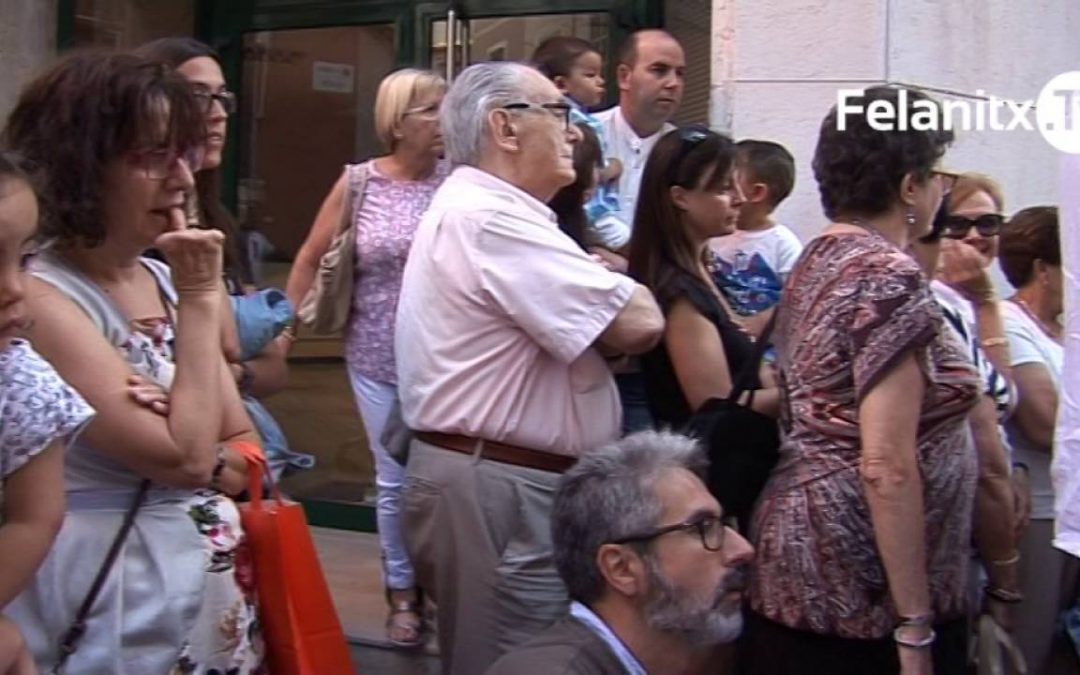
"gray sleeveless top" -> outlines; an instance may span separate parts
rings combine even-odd
[[[172,324],[166,321],[158,327],[159,335],[149,335],[133,329],[112,300],[94,283],[60,257],[45,252],[33,261],[30,270],[34,276],[51,284],[67,296],[84,311],[100,332],[129,363],[134,371],[166,389],[171,387],[174,372],[172,344],[174,337]],[[100,505],[105,500],[123,505],[143,478],[84,443],[77,441],[68,450],[65,473],[70,510],[79,510],[85,502]],[[141,262],[154,277],[166,305],[176,306],[177,298],[167,265],[153,259],[139,258]],[[162,495],[162,490],[156,488],[151,498]],[[190,491],[163,490],[170,493]]]

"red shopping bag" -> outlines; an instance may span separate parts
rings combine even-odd
[[[302,506],[294,502],[285,501],[267,472],[264,458],[239,447],[248,461],[250,502],[239,505],[242,522],[254,561],[257,595],[270,672],[274,675],[351,675],[354,671],[347,644],[320,565]],[[262,499],[262,477],[265,472],[271,485],[272,499]]]

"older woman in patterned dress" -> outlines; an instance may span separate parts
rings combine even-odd
[[[966,417],[980,396],[978,377],[964,348],[944,330],[942,315],[916,262],[905,253],[910,240],[926,234],[950,182],[934,168],[952,138],[950,132],[874,129],[860,113],[842,115],[834,108],[822,123],[813,166],[830,226],[808,245],[787,282],[775,334],[784,399],[780,410],[784,434],[781,458],[756,507],[750,537],[757,551],[749,587],[750,619],[747,670],[754,673],[905,674],[962,672],[965,662],[966,583],[977,466]],[[937,106],[918,93],[877,86],[849,102],[866,107],[879,100],[908,118],[923,106]]]
[[[287,295],[297,308],[311,287],[321,258],[328,248],[347,189],[352,191],[356,229],[356,271],[351,313],[345,333],[345,353],[350,379],[375,462],[378,531],[384,555],[384,574],[390,610],[387,626],[388,641],[404,648],[421,644],[423,627],[413,568],[401,534],[400,515],[404,468],[390,457],[381,440],[382,432],[398,390],[394,349],[394,321],[404,266],[419,221],[448,172],[447,163],[439,161],[444,148],[437,117],[446,86],[442,78],[431,72],[404,68],[387,76],[380,84],[375,104],[375,130],[389,154],[359,164],[349,165],[324,201],[308,236],[297,255],[287,285]]]

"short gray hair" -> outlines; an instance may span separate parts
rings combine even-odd
[[[488,112],[531,95],[528,84],[531,72],[542,78],[538,71],[526,65],[510,62],[485,62],[469,66],[455,79],[447,92],[441,108],[440,121],[447,157],[452,164],[477,165],[484,149],[489,125]]]
[[[601,546],[624,537],[633,536],[656,526],[665,508],[652,489],[656,481],[674,469],[685,469],[701,476],[707,463],[699,444],[694,439],[667,431],[645,431],[630,435],[617,442],[586,453],[562,478],[554,500],[551,523],[556,567],[572,598],[587,605],[601,598],[606,584],[596,564],[597,552]]]

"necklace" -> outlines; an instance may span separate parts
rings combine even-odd
[[[1028,303],[1017,295],[1009,299],[1020,308],[1029,319],[1033,322],[1050,338],[1056,342],[1061,342],[1061,331],[1060,327],[1056,330],[1040,318],[1032,309]]]

